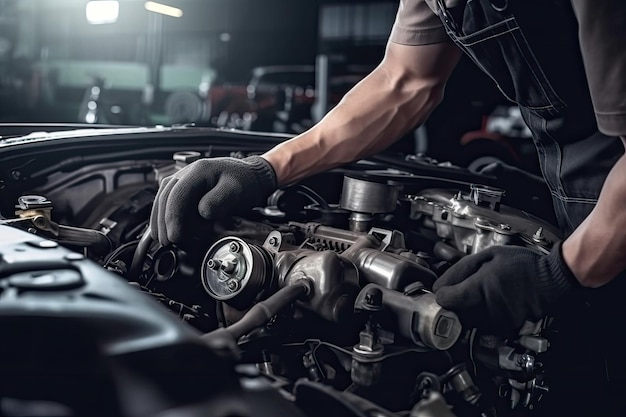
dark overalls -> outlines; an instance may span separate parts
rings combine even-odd
[[[608,172],[624,151],[620,139],[605,136],[598,131],[579,47],[577,22],[569,0],[466,0],[459,7],[447,8],[442,0],[438,0],[438,13],[451,39],[486,73],[493,79],[506,97],[520,106],[524,118],[533,135],[544,177],[551,192],[557,219],[564,236],[568,236],[592,210]],[[543,406],[544,414],[563,416],[586,415],[593,416],[626,415],[625,401],[626,349],[619,345],[626,325],[626,278],[619,277],[601,289],[587,291],[582,302],[556,317],[555,326],[559,333],[551,336],[552,356],[546,358],[546,371],[552,375],[551,390]]]

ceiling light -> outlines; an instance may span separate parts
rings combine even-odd
[[[119,14],[119,2],[115,0],[99,0],[95,1],[89,1],[86,5],[86,17],[89,23],[94,24],[103,24],[114,23],[117,21]]]
[[[146,10],[157,13],[162,14],[173,17],[182,17],[183,13],[181,9],[170,6],[163,4],[151,1],[147,1],[144,6]]]

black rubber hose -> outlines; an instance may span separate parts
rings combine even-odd
[[[55,240],[62,244],[71,245],[82,246],[90,248],[99,254],[107,254],[113,249],[113,245],[110,239],[103,233],[95,230],[59,225],[58,228],[58,235]]]
[[[288,286],[281,289],[267,299],[256,304],[237,322],[225,328],[232,336],[235,340],[255,329],[266,324],[269,320],[284,308],[293,302],[309,294],[310,290],[310,284],[306,279],[302,279]]]
[[[152,242],[151,234],[151,230],[149,226],[148,227],[141,238],[138,244],[134,253],[133,258],[127,279],[130,281],[137,281],[140,277],[147,254],[150,246]]]

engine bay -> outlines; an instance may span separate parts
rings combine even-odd
[[[179,246],[162,246],[150,239],[149,214],[160,181],[198,159],[217,156],[244,157],[259,151],[253,146],[188,141],[177,145],[148,142],[140,149],[108,152],[86,141],[80,147],[91,146],[90,154],[69,157],[60,149],[50,152],[46,158],[23,154],[9,157],[1,172],[3,195],[1,225],[62,245],[98,265],[99,269],[128,283],[126,291],[141,293],[162,305],[181,326],[196,335],[200,344],[248,369],[306,416],[492,416],[521,415],[537,406],[550,389],[549,366],[542,357],[549,348],[550,318],[524,325],[517,336],[507,338],[491,334],[487,323],[484,329],[465,327],[462,317],[437,305],[431,289],[438,277],[461,258],[496,245],[520,245],[546,254],[560,238],[557,228],[526,210],[506,204],[512,190],[499,188],[494,181],[416,156],[393,161],[363,161],[282,188],[270,195],[264,206],[241,210],[230,217],[216,219]],[[11,300],[0,290],[0,307]],[[99,297],[115,297],[105,291]]]

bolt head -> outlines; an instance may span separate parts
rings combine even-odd
[[[229,291],[234,292],[238,290],[239,288],[239,283],[238,281],[233,279],[234,280],[229,280],[227,283],[227,287]]]
[[[271,237],[269,241],[269,245],[273,247],[278,245],[278,239],[275,237]]]
[[[229,247],[230,252],[235,253],[239,253],[241,249],[241,248],[240,244],[236,242],[232,242]]]
[[[207,266],[209,269],[214,270],[214,271],[219,269],[221,265],[221,263],[219,260],[209,259],[207,262]]]

